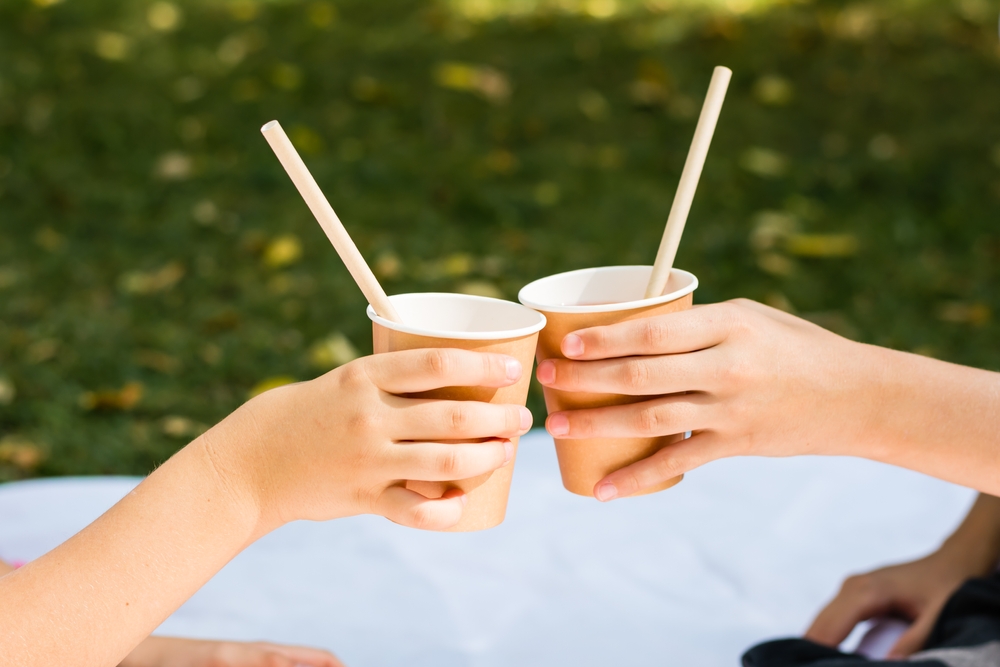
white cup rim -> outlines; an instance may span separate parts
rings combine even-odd
[[[587,268],[552,275],[534,281],[526,285],[519,291],[518,299],[523,305],[542,312],[557,313],[596,313],[629,310],[658,305],[676,300],[694,292],[699,285],[697,277],[691,273],[678,268],[671,269],[671,275],[677,274],[686,278],[688,282],[684,287],[657,297],[617,303],[588,305],[574,305],[543,303],[530,298],[531,291],[545,283],[563,279],[567,277],[587,273],[593,274],[640,268],[652,270],[652,266],[640,265],[624,265]]]
[[[390,301],[405,300],[426,300],[446,298],[454,300],[496,304],[529,312],[539,317],[533,325],[511,329],[480,331],[461,331],[425,328],[390,321],[376,314],[373,308],[370,304],[365,312],[371,321],[389,329],[403,333],[428,337],[463,340],[504,340],[518,338],[534,334],[544,328],[546,321],[544,314],[524,306],[516,302],[489,297],[456,293],[426,292],[422,293],[408,293],[389,296]]]

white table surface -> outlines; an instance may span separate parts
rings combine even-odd
[[[656,495],[604,504],[570,494],[561,487],[551,439],[537,430],[522,439],[507,518],[500,528],[473,534],[421,533],[369,515],[322,524],[299,522],[282,528],[248,548],[161,626],[159,633],[234,639],[261,639],[318,646],[334,650],[349,666],[468,667],[595,665],[733,667],[747,646],[765,639],[800,633],[846,574],[917,556],[935,547],[963,516],[974,493],[918,474],[860,460],[823,458],[724,460],[691,473],[679,486]],[[138,479],[99,477],[38,480],[0,486],[0,557],[16,560],[35,558],[79,530],[124,495]]]

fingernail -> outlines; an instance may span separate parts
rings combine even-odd
[[[598,500],[604,502],[615,498],[618,494],[617,488],[610,481],[599,484],[595,491],[595,495]]]
[[[531,412],[525,407],[520,407],[520,427],[521,431],[525,431],[529,430],[533,422],[533,418]]]
[[[538,366],[536,374],[538,380],[541,384],[546,385],[554,383],[556,374],[555,363],[550,360],[546,360],[541,362]]]
[[[467,495],[463,493],[460,497],[461,502],[463,506],[463,507],[467,505],[468,500]]]
[[[548,418],[547,429],[552,436],[561,436],[569,434],[569,423],[568,419],[565,415],[558,413],[552,415]]]
[[[507,358],[505,362],[506,372],[506,376],[508,380],[515,381],[521,377],[522,373],[522,366],[518,360],[511,358]]]
[[[512,441],[508,440],[504,442],[504,446],[505,455],[504,466],[511,461],[513,457],[514,453],[514,447]]]
[[[581,356],[584,351],[584,346],[582,338],[575,334],[570,334],[565,336],[562,342],[561,347],[563,354],[568,357],[573,358]]]

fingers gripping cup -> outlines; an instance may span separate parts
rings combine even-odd
[[[456,348],[481,352],[506,354],[517,359],[523,367],[522,377],[516,384],[499,388],[477,387],[453,387],[415,394],[410,397],[477,401],[498,404],[526,404],[538,336],[546,321],[542,314],[513,302],[484,297],[449,293],[417,293],[391,296],[390,300],[404,324],[381,318],[370,305],[366,312],[373,323],[373,347],[375,353],[422,348]],[[504,519],[516,455],[517,439],[514,438],[515,455],[507,465],[491,473],[474,478],[449,482],[407,482],[406,487],[430,498],[439,498],[450,489],[459,488],[466,492],[467,502],[461,521],[449,530],[457,532],[483,530],[500,524]]]
[[[649,266],[620,266],[578,270],[542,278],[523,287],[518,296],[520,303],[545,314],[548,322],[539,337],[537,356],[539,362],[552,358],[565,359],[561,351],[561,341],[567,334],[580,329],[651,317],[690,308],[698,281],[693,274],[677,269],[671,270],[669,281],[662,296],[647,299],[643,297],[653,268]],[[595,484],[610,473],[650,456],[664,447],[683,438],[683,434],[649,438],[554,439],[563,483],[570,492],[592,497]],[[596,394],[560,391],[544,387],[547,412],[611,406],[649,400],[650,396],[631,396],[615,394]],[[681,480],[681,476],[669,480],[645,492],[650,493],[671,487]]]

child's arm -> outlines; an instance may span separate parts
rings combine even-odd
[[[603,500],[632,494],[719,458],[744,455],[785,456],[808,454],[860,456],[903,467],[1000,496],[1000,373],[978,370],[915,355],[852,342],[801,319],[754,302],[739,300],[656,317],[569,333],[562,342],[562,353],[575,360],[543,361],[536,372],[541,383],[563,390],[648,396],[646,401],[620,406],[555,413],[547,418],[548,431],[561,438],[630,437],[694,432],[693,438],[671,445],[648,458],[613,473],[595,485],[595,495]]]
[[[235,642],[198,640],[167,637],[150,637],[144,641],[123,660],[119,667],[343,667],[342,663],[328,652],[309,648],[279,645],[261,642]]]
[[[943,544],[939,550],[920,560],[879,569],[869,573],[848,578],[837,595],[819,614],[806,634],[808,639],[831,646],[839,645],[859,622],[884,615],[902,615],[913,624],[900,638],[891,653],[890,657],[905,657],[921,649],[947,599],[967,579],[986,575],[995,568],[1000,558],[1000,498],[981,494],[961,526]]]
[[[396,395],[450,386],[506,386],[516,381],[522,372],[517,361],[509,357],[456,350],[417,350],[375,356],[353,362],[316,380],[273,390],[257,397],[171,458],[103,516],[55,550],[0,579],[0,662],[6,667],[36,667],[64,664],[94,667],[114,666],[173,611],[242,549],[277,526],[298,519],[322,520],[364,513],[379,514],[399,523],[420,528],[444,528],[459,521],[465,499],[459,492],[431,501],[400,486],[400,480],[447,480],[474,477],[505,465],[513,455],[509,438],[530,428],[530,413],[522,407],[479,403],[404,399]],[[446,440],[469,440],[491,438],[478,444],[433,444]]]

